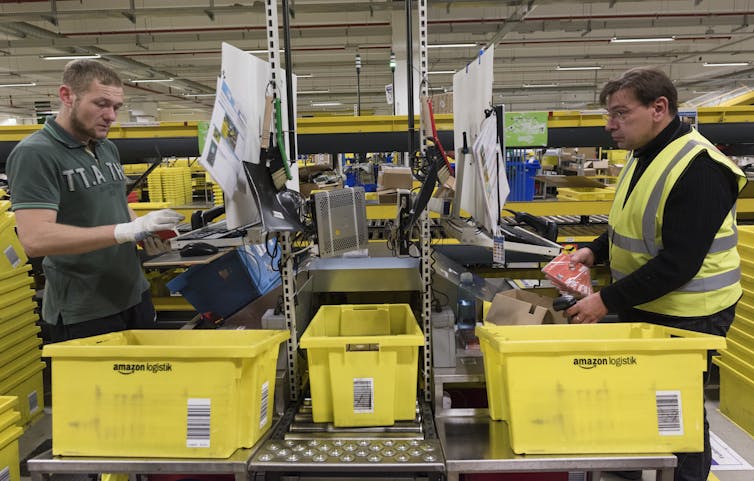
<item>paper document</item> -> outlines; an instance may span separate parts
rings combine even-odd
[[[498,234],[498,221],[501,209],[504,205],[510,190],[502,160],[501,150],[498,141],[496,116],[494,112],[482,122],[479,134],[475,140],[472,149],[474,164],[481,190],[477,195],[481,195],[484,204],[483,219],[475,219],[483,225],[492,237]],[[483,214],[477,211],[477,215]]]
[[[203,151],[199,161],[212,177],[221,187],[226,194],[232,195],[237,188],[237,179],[242,178],[241,163],[245,154],[247,130],[247,116],[239,107],[229,86],[223,78],[218,78],[216,99]]]

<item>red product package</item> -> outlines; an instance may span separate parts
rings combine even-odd
[[[542,271],[546,276],[561,292],[572,294],[579,298],[587,296],[593,292],[589,267],[577,262],[573,269],[570,265],[569,254],[560,254],[544,267]]]

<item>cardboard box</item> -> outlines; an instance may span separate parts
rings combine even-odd
[[[607,169],[607,175],[611,176],[615,176],[617,177],[620,173],[623,167],[623,164],[610,164]]]
[[[378,204],[397,204],[397,189],[390,189],[386,190],[378,191]]]
[[[453,114],[453,92],[447,92],[449,93],[438,94],[430,96],[432,102],[433,112],[435,114]]]
[[[393,189],[406,189],[411,190],[413,179],[410,167],[382,165],[378,174],[377,185],[377,191]]]
[[[552,306],[552,298],[547,297],[519,289],[513,289],[495,294],[485,321],[498,325],[523,325],[546,324],[564,324],[568,322],[562,312],[555,311]]]
[[[340,182],[320,184],[312,182],[300,182],[299,187],[299,192],[304,198],[308,198],[313,191],[318,190],[328,190],[326,191],[334,190],[342,188],[342,181],[338,181]]]
[[[585,167],[589,168],[600,169],[607,169],[608,165],[608,160],[592,160],[590,161],[586,161],[585,163]]]

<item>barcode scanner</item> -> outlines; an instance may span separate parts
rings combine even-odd
[[[553,309],[556,311],[564,311],[575,305],[578,300],[573,296],[569,294],[563,294],[553,300]],[[568,320],[570,324],[571,319],[569,315]]]

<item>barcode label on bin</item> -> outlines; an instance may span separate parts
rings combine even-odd
[[[30,414],[34,414],[38,409],[39,408],[37,392],[36,390],[28,394],[28,402],[29,410]]]
[[[7,466],[0,470],[0,481],[10,481],[10,473],[9,466]]]
[[[13,246],[11,245],[4,250],[4,254],[13,268],[19,267],[20,262],[20,258],[17,253]]]
[[[658,429],[659,435],[684,435],[682,414],[681,397],[680,391],[656,391],[656,401],[658,425]]]
[[[268,420],[268,412],[269,404],[268,406],[269,398],[269,382],[265,382],[262,386],[261,393],[260,422],[259,424],[261,429],[267,424]]]
[[[186,446],[190,448],[206,448],[210,447],[210,415],[211,399],[205,398],[188,398],[187,403],[187,442]]]
[[[374,378],[353,378],[353,413],[374,413]]]

